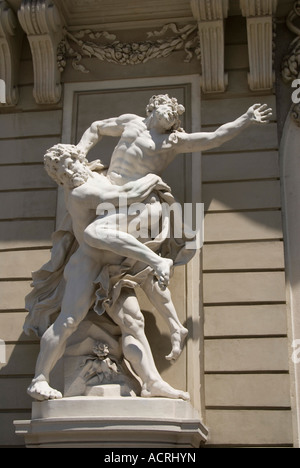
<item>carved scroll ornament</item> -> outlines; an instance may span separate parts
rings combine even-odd
[[[282,77],[285,83],[290,83],[294,80],[300,78],[300,10],[300,0],[297,0],[294,4],[293,8],[287,18],[286,24],[290,31],[297,35],[297,36],[291,43],[289,47],[287,55],[284,58],[282,64]],[[291,115],[297,125],[300,126],[300,103],[295,103],[292,107]]]
[[[57,65],[57,48],[62,36],[62,24],[58,10],[52,0],[35,0],[30,2],[23,0],[20,8],[18,12],[19,21],[28,38],[32,54],[34,73],[34,89],[33,93],[37,104],[51,104],[56,103],[60,100],[61,94],[60,74]]]
[[[0,0],[0,78],[2,81],[2,92],[0,98],[0,105],[13,106],[17,104],[18,100],[18,86],[17,88],[19,63],[22,41],[22,32],[14,12],[6,1]]]
[[[224,73],[225,65],[225,50],[224,27],[224,22],[228,15],[229,5],[228,0],[191,0],[191,7],[193,15],[197,20],[198,24],[198,29],[201,51],[202,70],[201,81],[201,86],[203,93],[209,93],[224,92],[228,84],[228,75]]]
[[[248,80],[249,86],[252,91],[258,91],[269,90],[273,88],[273,84],[275,80],[273,57],[275,30],[274,16],[277,8],[278,0],[240,0],[240,5],[243,16],[246,17],[247,25],[248,46],[249,58],[249,64],[250,70],[248,76]]]

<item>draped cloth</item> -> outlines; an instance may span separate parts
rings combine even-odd
[[[65,288],[64,269],[72,255],[78,249],[78,244],[73,233],[71,217],[67,212],[60,227],[52,236],[52,247],[50,260],[37,271],[32,273],[32,291],[25,297],[25,307],[29,313],[25,319],[24,328],[25,333],[28,334],[31,329],[39,336],[42,336],[48,327],[50,322],[51,315],[59,312],[60,310]]]
[[[53,247],[51,251],[51,258],[42,268],[32,274],[32,290],[26,297],[25,304],[28,311],[23,330],[28,334],[31,329],[39,336],[43,335],[49,325],[52,314],[60,312],[65,287],[64,270],[72,255],[76,252],[78,245],[73,232],[71,216],[67,213],[59,228],[52,236]],[[112,307],[117,300],[123,288],[135,288],[143,283],[149,275],[153,275],[153,269],[143,263],[129,258],[120,257],[120,265],[99,265],[99,275],[95,278],[96,290],[94,301],[94,311],[100,315],[104,313],[107,307]],[[188,248],[186,242],[193,240],[185,237],[182,220],[174,219],[169,210],[162,210],[159,233],[152,239],[145,243],[150,249],[165,258],[172,259],[175,266],[187,264],[195,254],[195,250]],[[168,190],[158,190],[154,189],[153,193],[159,200],[163,204],[171,206],[175,201],[173,196]],[[175,237],[175,233],[178,234],[178,225],[175,231],[175,223],[181,222],[181,236]]]

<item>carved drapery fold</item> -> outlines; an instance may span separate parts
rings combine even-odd
[[[57,49],[62,37],[62,23],[57,7],[49,0],[30,0],[32,1],[23,0],[18,15],[21,26],[27,34],[31,49],[33,61],[34,75],[34,89],[33,94],[38,104],[50,104],[57,103],[60,99],[61,95],[60,72],[57,65]]]
[[[248,75],[248,81],[250,89],[254,91],[272,89],[275,78],[273,67],[273,16],[276,12],[278,0],[240,0],[240,5],[243,15],[247,20],[248,49],[249,53],[250,71]]]
[[[18,24],[18,22],[15,14],[6,1],[0,0],[0,77],[2,85],[1,101],[2,105],[13,106],[17,104],[19,95],[18,90],[17,83],[19,63],[22,40],[22,31]]]
[[[191,6],[194,17],[197,19],[200,42],[202,63],[202,92],[207,93],[224,92],[228,83],[228,78],[224,71],[224,20],[228,17],[229,0],[191,0]]]

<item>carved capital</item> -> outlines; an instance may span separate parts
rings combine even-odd
[[[6,1],[0,0],[0,78],[3,84],[3,96],[1,95],[1,101],[0,105],[12,106],[17,104],[18,100],[18,92],[17,83],[19,63],[22,41],[22,31],[19,25],[15,14]]]
[[[57,7],[53,4],[51,0],[23,0],[18,15],[21,26],[27,34],[31,49],[33,61],[34,73],[34,89],[33,93],[37,104],[49,104],[56,103],[60,100],[61,94],[60,73],[57,63],[57,49],[62,37],[62,22]]]
[[[276,12],[278,0],[240,0],[240,5],[242,13],[247,19],[247,28],[250,71],[248,75],[248,81],[250,89],[254,91],[259,90],[267,90],[272,89],[274,81],[273,60],[273,16]]]
[[[191,0],[191,8],[194,16],[198,22],[198,27],[201,50],[202,64],[202,92],[207,93],[224,92],[227,86],[228,82],[227,76],[224,72],[224,19],[228,16],[229,0]]]
[[[273,16],[276,12],[278,0],[240,0],[240,5],[243,16],[247,17],[266,16]]]

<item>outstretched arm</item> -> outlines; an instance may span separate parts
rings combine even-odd
[[[241,131],[254,123],[264,124],[268,123],[272,115],[272,110],[266,105],[255,104],[255,105],[249,108],[247,112],[234,121],[223,125],[213,132],[203,132],[188,134],[182,133],[179,137],[179,143],[177,146],[178,153],[183,153],[203,151],[215,148],[232,139],[241,133]]]
[[[84,133],[80,141],[77,146],[77,149],[82,153],[86,155],[102,138],[104,136],[111,136],[116,137],[121,136],[124,130],[124,126],[128,121],[133,120],[137,116],[130,114],[125,114],[119,117],[107,119],[99,121],[95,121]]]

